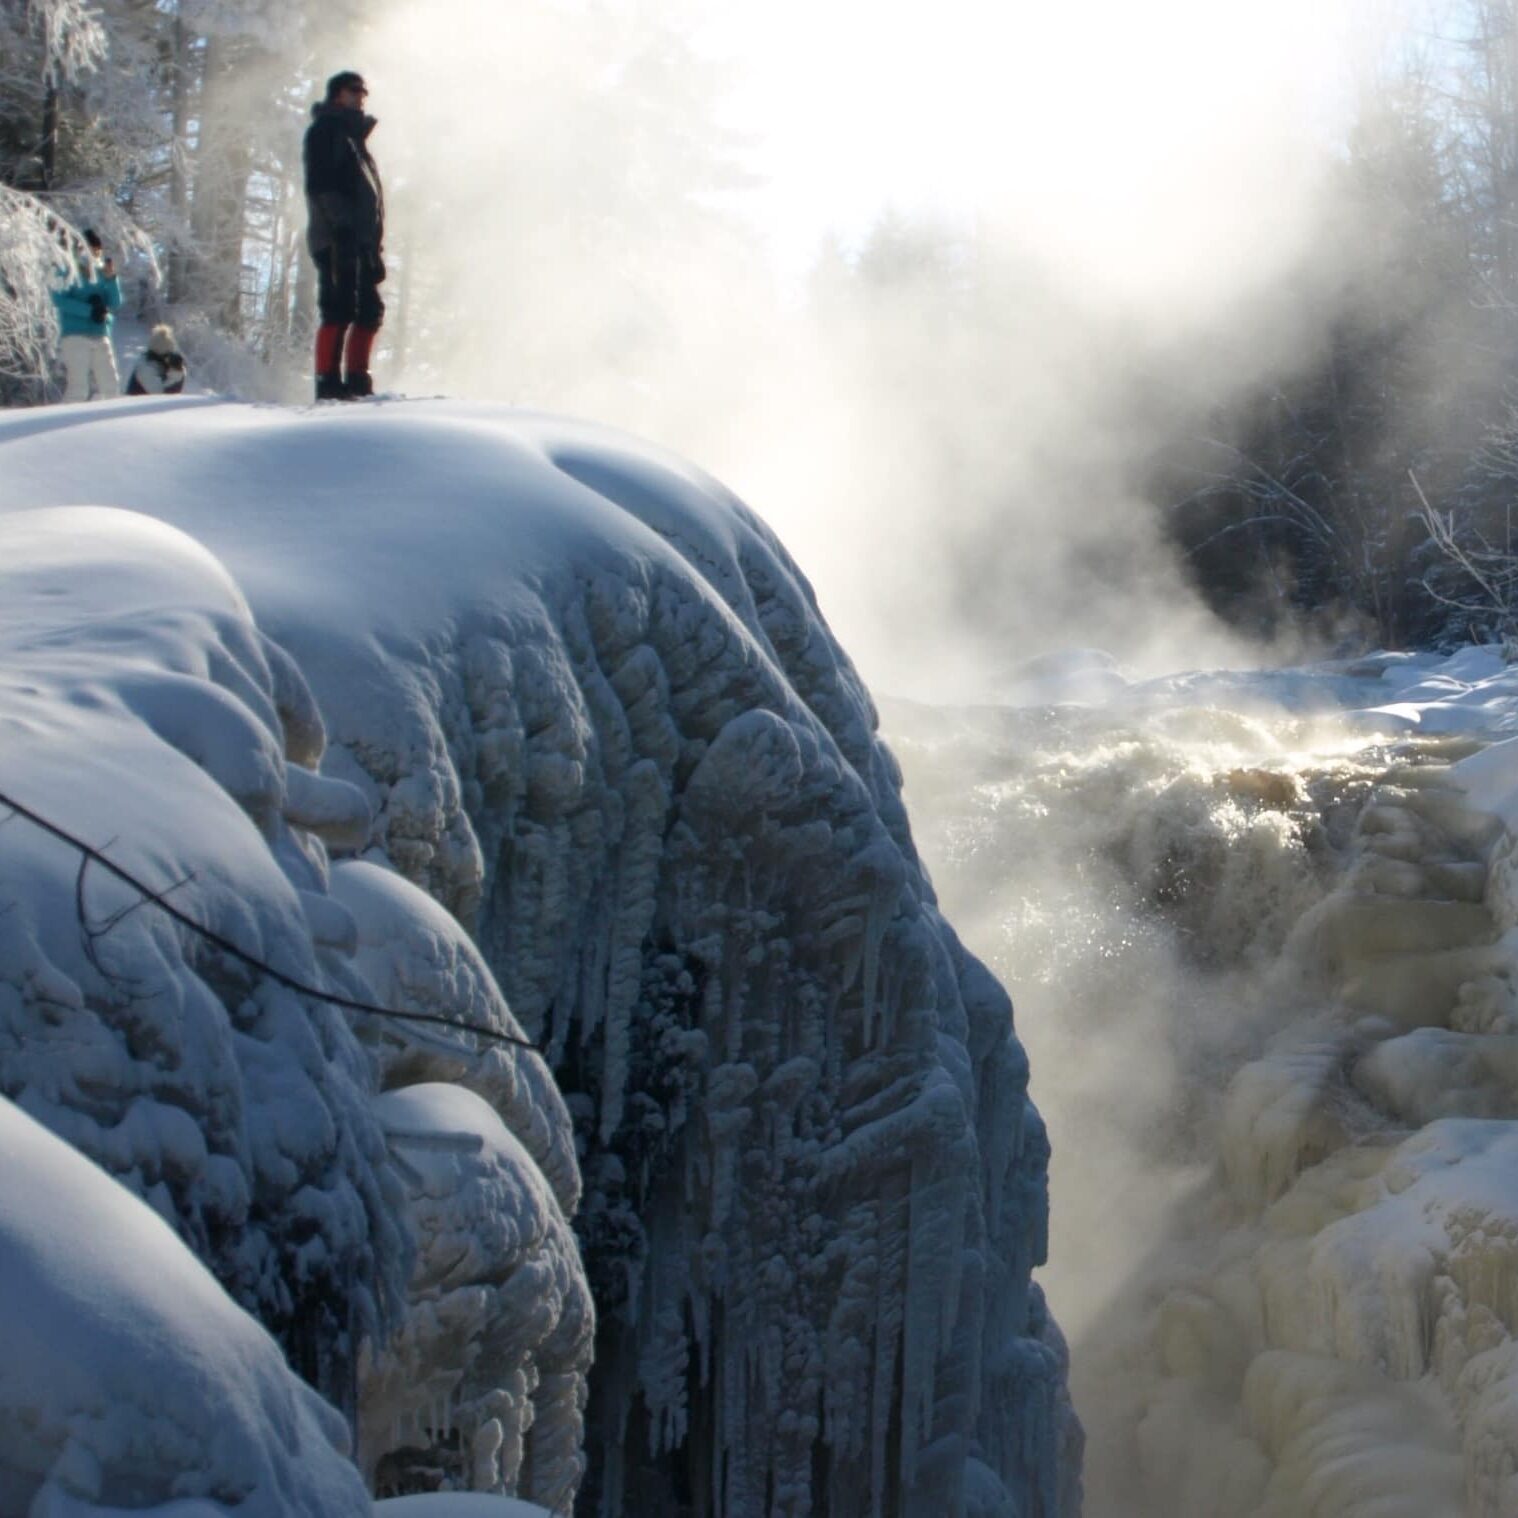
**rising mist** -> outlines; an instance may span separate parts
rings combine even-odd
[[[480,1],[452,6],[446,37],[408,6],[383,6],[358,45],[382,125],[373,142],[391,183],[391,336],[401,356],[400,383],[591,415],[657,437],[726,479],[773,524],[817,584],[823,608],[875,684],[906,694],[992,694],[1022,657],[1071,642],[1112,647],[1140,671],[1249,656],[1202,608],[1143,494],[1144,468],[1158,443],[1201,426],[1216,403],[1300,362],[1316,341],[1324,305],[1353,273],[1357,243],[1331,193],[1360,48],[1347,8],[1293,4],[1250,13],[1181,0],[1132,14],[1116,6],[1063,19],[1039,9],[992,22],[963,4],[936,9],[930,31],[915,13],[837,9],[813,26],[782,6],[761,26],[721,7],[496,7]]]
[[[1141,10],[1028,11],[989,24],[961,5],[920,14],[767,9],[764,26],[709,10],[453,7],[469,66],[399,4],[380,9],[362,58],[383,124],[374,144],[391,180],[398,383],[583,414],[655,437],[725,479],[771,523],[816,585],[823,610],[877,691],[931,701],[1015,698],[1027,660],[1070,645],[1108,648],[1133,675],[1300,653],[1306,633],[1269,649],[1222,625],[1206,607],[1144,486],[1157,449],[1208,428],[1220,406],[1314,361],[1333,313],[1363,295],[1389,235],[1336,193],[1358,86],[1385,37],[1346,4],[1235,8],[1177,1]],[[976,799],[933,796],[932,717],[887,711],[912,749],[908,796],[952,882],[946,898],[971,945],[1008,977],[1035,1060],[1032,1086],[1056,1139],[1053,1301],[1081,1348],[1209,1161],[1182,1136],[1254,1046],[1256,1027],[1215,1022],[1219,1008],[1251,1005],[1249,946],[1223,971],[1188,959],[1185,936],[1147,920],[1134,903],[1178,836],[1237,856],[1200,932],[1249,931],[1274,949],[1320,885],[1295,838],[1218,798],[1219,777],[1281,747],[1275,733],[1223,718],[1202,762],[1185,733],[1102,733],[1097,748],[1013,763]],[[1093,1432],[1113,1429],[1121,1415],[1088,1380]],[[984,803],[986,843],[965,844],[964,810]],[[1046,818],[1040,839],[1018,807]]]

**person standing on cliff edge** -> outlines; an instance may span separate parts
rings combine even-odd
[[[315,399],[345,400],[373,395],[369,356],[386,309],[378,290],[385,277],[383,258],[384,203],[379,172],[367,144],[376,121],[363,110],[368,91],[361,74],[344,70],[328,80],[325,100],[312,106],[312,121],[304,136],[303,155],[308,216],[307,244],[317,270],[320,323],[315,342]]]

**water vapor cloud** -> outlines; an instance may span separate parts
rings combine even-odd
[[[816,584],[824,611],[874,682],[905,695],[993,695],[1018,660],[1073,641],[1115,648],[1138,672],[1249,655],[1202,608],[1142,492],[1144,463],[1156,440],[1204,424],[1210,405],[1298,359],[1316,340],[1302,290],[1332,291],[1356,256],[1331,194],[1358,46],[1350,0],[1244,8],[1177,0],[1149,7],[917,6],[685,3],[592,7],[459,0],[442,29],[430,9],[383,3],[358,45],[383,125],[374,143],[393,180],[393,319],[402,383],[592,415],[656,437],[725,478],[774,525]]]

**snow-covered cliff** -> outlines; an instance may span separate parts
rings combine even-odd
[[[0,1083],[157,1205],[250,1309],[288,1328],[331,1396],[353,1374],[362,1465],[383,1486],[474,1481],[554,1501],[574,1484],[592,1313],[565,1219],[575,1218],[599,1322],[590,1387],[592,1502],[618,1512],[1047,1515],[1073,1510],[1079,1435],[1065,1398],[1063,1346],[1029,1274],[1044,1253],[1046,1145],[1004,995],[937,913],[868,697],[821,621],[806,583],[763,525],[710,479],[648,448],[568,423],[446,402],[303,413],[183,400],[0,417],[0,531],[60,535],[34,600],[73,588],[70,551],[113,563],[132,534],[194,557],[186,538],[134,516],[35,511],[68,502],[121,506],[177,527],[228,568],[213,602],[149,587],[129,610],[101,614],[86,661],[76,618],[56,634],[65,668],[35,701],[56,727],[17,770],[37,805],[140,862],[216,929],[365,999],[526,1032],[548,1060],[434,1029],[359,1019],[227,971],[147,908],[128,915],[85,955],[72,907],[77,859],[48,852],[54,898],[10,929],[73,979],[74,1022],[111,1048],[100,1077],[60,1034],[45,1077],[26,1055],[56,993],[20,991],[25,1038],[0,1055]],[[135,751],[69,729],[116,710]],[[121,1119],[139,1089],[191,1121]],[[30,868],[14,822],[0,836],[0,867]],[[387,1321],[390,1338],[352,1363],[357,1336]],[[104,882],[92,921],[130,904]],[[329,1323],[332,1302],[355,1302],[366,1317]],[[140,1005],[151,953],[160,1008]]]

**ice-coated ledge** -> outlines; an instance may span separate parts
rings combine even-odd
[[[581,1413],[592,1320],[580,1259],[564,1219],[580,1192],[569,1117],[543,1061],[530,1052],[344,1011],[318,993],[421,1013],[443,1004],[457,1017],[520,1037],[521,1031],[461,928],[416,887],[371,865],[330,866],[327,848],[363,844],[372,818],[358,788],[318,773],[324,735],[315,704],[292,659],[259,630],[227,569],[179,529],[117,508],[52,507],[0,519],[0,792],[100,851],[103,863],[0,804],[0,1093],[73,1145],[71,1169],[9,1118],[0,1170],[0,1293],[13,1317],[0,1401],[0,1509],[63,1518],[195,1498],[191,1513],[328,1514],[364,1510],[364,1487],[346,1457],[353,1417],[362,1425],[366,1468],[376,1470],[416,1417],[440,1405],[490,1426],[468,1452],[478,1487],[564,1500],[581,1476]],[[492,1290],[440,1311],[429,1269],[427,1212],[385,1109],[416,1080],[448,1081],[462,1104],[444,1126],[453,1142],[470,1126],[498,1139],[492,1182],[530,1198],[534,1235],[512,1251],[477,1225]],[[453,1343],[461,1328],[497,1336],[487,1375],[458,1362]],[[411,1372],[403,1390],[385,1394],[374,1351]],[[176,921],[106,867],[121,868],[181,914]],[[349,1415],[324,1406],[284,1361]],[[533,1303],[533,1331],[520,1329],[522,1298]]]
[[[582,425],[449,401],[296,413],[226,404],[97,408],[0,419],[0,513],[61,501],[108,501],[173,522],[228,565],[262,626],[305,672],[332,739],[322,775],[354,784],[375,810],[369,861],[395,867],[469,928],[521,1026],[545,1044],[583,1149],[580,1233],[601,1319],[592,1389],[592,1465],[603,1512],[683,1504],[695,1514],[1054,1514],[1072,1503],[1079,1435],[1065,1397],[1063,1347],[1029,1275],[1044,1251],[1046,1146],[1004,995],[943,923],[911,844],[893,760],[876,738],[873,706],[822,622],[807,584],[763,525],[708,477],[654,450]],[[453,1079],[508,1105],[526,1088],[486,1069],[446,1070],[415,1040],[391,1051],[406,1080]],[[423,997],[447,999],[451,971],[441,967]],[[477,987],[467,954],[443,956]],[[553,1179],[551,1144],[533,1156]]]

